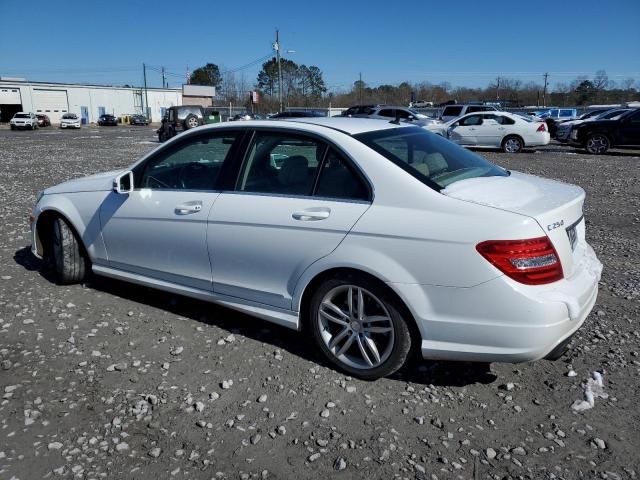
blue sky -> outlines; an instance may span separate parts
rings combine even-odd
[[[286,56],[296,62],[321,67],[327,85],[334,90],[348,90],[361,72],[366,84],[447,81],[454,85],[484,86],[498,76],[541,82],[543,72],[550,72],[550,84],[568,83],[579,75],[593,76],[595,70],[605,69],[613,81],[634,76],[640,89],[640,0],[480,1],[337,1],[223,2],[199,0],[180,1],[105,0],[24,1],[0,0],[1,33],[0,50],[0,75],[25,77],[29,80],[141,85],[143,61],[153,67],[166,66],[171,87],[182,83],[184,72],[209,62],[216,63],[224,70],[232,70],[270,54],[276,28],[280,29],[282,48],[297,51]],[[236,72],[252,86],[260,64]],[[161,86],[160,74],[152,70],[148,71],[149,86]]]

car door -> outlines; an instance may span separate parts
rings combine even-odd
[[[209,219],[207,240],[212,257],[214,292],[219,294],[288,310],[292,308],[292,295],[298,279],[311,264],[332,252],[370,205],[371,193],[363,177],[351,162],[324,141],[311,136],[272,130],[257,130],[249,144],[234,190],[223,192],[213,206]]]
[[[477,145],[477,129],[482,123],[482,119],[480,114],[475,114],[473,115],[465,116],[451,126],[448,130],[448,138],[452,141],[461,145]]]
[[[503,121],[506,117],[501,116],[494,114],[489,114],[485,113],[481,115],[483,122],[475,127],[476,139],[477,145],[492,147],[499,147],[503,136],[506,135],[506,130]]]
[[[174,142],[158,152],[134,169],[134,190],[126,195],[111,193],[102,204],[100,211],[102,233],[107,252],[108,266],[118,269],[156,279],[208,291],[212,291],[212,275],[206,239],[207,231],[207,219],[212,206],[218,197],[217,182],[235,154],[241,133],[237,131],[220,131],[189,136],[181,141]]]
[[[618,123],[618,137],[617,145],[640,146],[640,110],[638,110],[622,119]]]

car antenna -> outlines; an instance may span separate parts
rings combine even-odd
[[[396,110],[396,114],[395,119],[390,121],[389,123],[396,124],[396,125],[400,125],[400,111],[398,110]]]

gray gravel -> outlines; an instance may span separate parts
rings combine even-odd
[[[125,166],[157,145],[151,127],[103,127],[69,131],[44,129],[34,132],[0,131],[0,196],[3,201],[0,250],[0,478],[23,480],[41,478],[176,478],[181,479],[256,478],[412,478],[425,479],[580,478],[635,479],[640,473],[640,330],[637,324],[640,310],[640,160],[638,152],[617,152],[596,158],[558,145],[517,155],[482,153],[502,166],[580,184],[588,193],[585,211],[589,239],[605,266],[598,302],[567,355],[557,362],[541,361],[534,364],[477,366],[468,364],[417,362],[392,378],[369,383],[349,378],[326,367],[307,340],[296,333],[211,304],[99,278],[86,285],[56,287],[40,271],[41,264],[30,255],[27,219],[37,191],[67,179]],[[570,408],[577,400],[590,405],[587,390],[592,391],[593,406],[580,411]],[[602,373],[602,388],[593,372]]]

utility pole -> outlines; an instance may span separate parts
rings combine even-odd
[[[162,87],[164,88],[168,88],[165,85],[166,78],[165,73],[165,68],[163,67],[161,68],[162,72]]]
[[[542,101],[543,103],[543,107],[546,107],[546,95],[547,87],[548,73],[546,73],[543,75],[544,79],[544,84]]]
[[[273,46],[276,53],[276,57],[278,68],[279,97],[279,111],[282,112],[283,110],[283,95],[282,93],[283,89],[283,85],[281,65],[280,47],[279,36],[279,30],[276,29],[276,40]]]
[[[359,104],[362,105],[362,75],[360,71],[359,76]]]
[[[147,86],[146,73],[146,66],[143,62],[143,76],[144,80],[145,100],[145,107],[147,108],[143,108],[143,113],[146,117],[147,116],[148,104]]]
[[[501,80],[500,77],[497,77],[496,97],[496,101],[498,101],[500,97],[499,98],[500,81]]]

